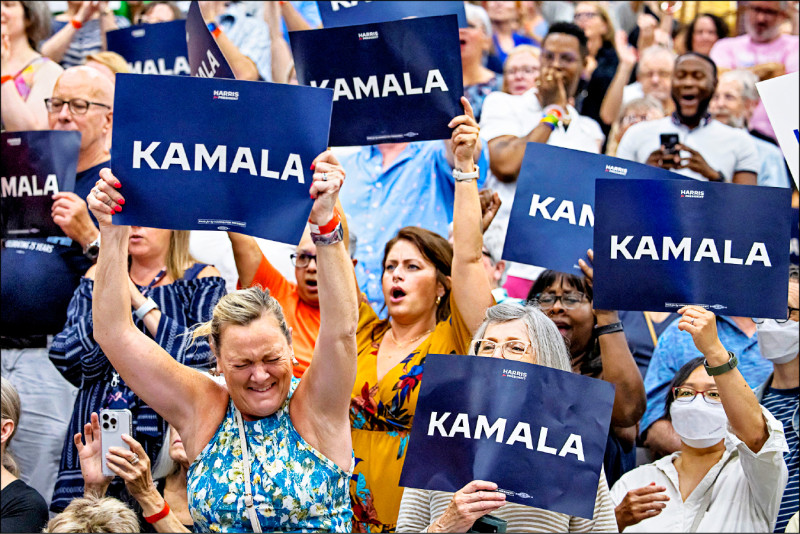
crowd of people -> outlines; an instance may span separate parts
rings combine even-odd
[[[239,532],[243,531],[466,532],[488,513],[512,531],[695,532],[798,532],[800,296],[797,266],[790,269],[785,319],[717,315],[700,306],[685,306],[674,313],[595,309],[592,250],[578,275],[501,259],[526,145],[531,142],[617,157],[661,168],[695,180],[791,189],[795,208],[799,194],[755,84],[799,69],[798,1],[711,2],[465,1],[466,26],[458,29],[464,90],[450,139],[330,148],[314,159],[309,223],[299,243],[286,245],[240,234],[112,225],[112,220],[135,201],[126,197],[127,177],[110,171],[116,73],[132,72],[122,56],[107,50],[106,33],[124,27],[185,19],[191,2],[66,2],[62,13],[43,1],[2,1],[0,15],[0,118],[4,132],[49,130],[81,133],[74,190],[53,195],[51,217],[64,236],[3,239],[0,344],[2,351],[1,532]],[[400,486],[428,354],[455,354],[511,359],[600,379],[616,387],[592,519],[507,502],[495,480],[475,480],[453,493]],[[198,2],[203,18],[237,79],[298,84],[287,32],[322,28],[317,1],[257,2]],[[108,410],[130,413],[130,432],[103,451],[101,417]],[[676,134],[676,147],[663,146],[661,134]]]

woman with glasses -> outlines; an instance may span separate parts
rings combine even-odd
[[[521,95],[536,86],[536,83],[540,73],[540,64],[541,49],[531,45],[522,44],[517,46],[509,52],[504,63],[502,91],[514,95]]]
[[[476,183],[478,169],[473,162],[473,155],[478,138],[478,127],[467,98],[461,97],[466,114],[454,118],[450,125],[454,128],[451,139],[455,168],[459,170],[455,177],[453,236],[452,248],[445,238],[428,230],[416,227],[403,227],[384,247],[382,287],[389,318],[382,321],[366,301],[361,302],[357,335],[358,361],[356,380],[352,393],[350,416],[356,464],[350,484],[354,515],[352,528],[354,532],[381,532],[395,530],[403,489],[399,484],[427,353],[465,354],[473,333],[481,324],[485,311],[493,302],[482,255],[481,206]]]
[[[691,334],[696,348],[704,355],[688,362],[675,374],[664,408],[682,442],[680,450],[651,464],[641,466],[626,474],[613,486],[611,494],[616,506],[616,519],[621,532],[773,532],[783,492],[787,482],[787,468],[782,454],[787,447],[783,427],[758,400],[737,368],[738,361],[735,354],[726,350],[717,335],[716,318],[712,312],[698,306],[687,306],[677,311],[682,315],[677,326],[680,330]]]
[[[665,116],[664,108],[658,100],[651,96],[646,96],[634,99],[623,105],[616,120],[612,125],[609,135],[605,153],[610,156],[615,156],[620,141],[625,132],[633,125],[645,121],[658,119]]]
[[[645,391],[641,375],[631,353],[617,312],[613,310],[593,310],[593,268],[582,260],[578,260],[585,276],[546,270],[539,277],[530,290],[528,299],[535,301],[554,323],[564,338],[569,349],[573,371],[589,377],[602,379],[615,385],[616,390],[604,463],[606,476],[612,485],[622,474],[635,466],[635,450],[636,426],[646,407]],[[589,258],[594,257],[589,250]]]
[[[127,318],[139,333],[158,344],[178,363],[205,370],[211,365],[210,350],[206,342],[189,349],[181,336],[188,328],[210,319],[214,305],[225,293],[225,285],[216,268],[196,261],[189,252],[189,232],[133,226],[126,244],[127,260],[127,282],[121,290],[126,300]],[[80,476],[79,451],[72,438],[83,430],[92,413],[105,409],[129,409],[133,414],[132,437],[140,443],[151,460],[155,460],[162,446],[167,423],[136,394],[116,370],[95,338],[96,324],[92,309],[96,285],[97,268],[93,266],[82,277],[68,308],[66,324],[62,332],[56,335],[50,348],[50,359],[61,374],[78,389],[63,448],[51,508],[60,512],[75,498],[83,495],[83,483]],[[119,477],[110,484],[109,495],[134,503]]]
[[[0,109],[3,129],[9,131],[48,130],[47,113],[42,99],[51,95],[57,79],[63,68],[37,51],[39,44],[50,32],[49,12],[46,3],[31,1],[4,1],[0,6],[0,81]]]
[[[475,521],[487,514],[506,520],[508,532],[616,532],[616,525],[605,475],[601,472],[593,516],[590,520],[513,503],[506,503],[504,494],[496,492],[497,485],[489,481],[474,480],[455,493],[408,488],[404,490],[398,523],[398,532],[466,532],[472,529]],[[570,357],[563,339],[554,323],[534,305],[499,304],[489,308],[470,345],[469,355],[500,358],[535,364],[571,372]]]

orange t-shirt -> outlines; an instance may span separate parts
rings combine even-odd
[[[312,358],[316,340],[320,329],[320,309],[307,304],[300,299],[296,284],[289,282],[277,271],[262,254],[261,262],[255,275],[251,286],[259,285],[263,288],[269,289],[270,294],[280,303],[287,323],[292,329],[292,343],[295,356],[299,363],[293,367],[294,376],[300,379],[308,367]],[[241,288],[241,284],[237,281],[237,288]]]

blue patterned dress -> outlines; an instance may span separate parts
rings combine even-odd
[[[312,447],[300,436],[290,420],[289,402],[300,380],[292,378],[289,395],[275,414],[259,420],[243,421],[251,465],[252,489],[256,512],[263,532],[285,531],[292,532],[326,531],[335,532],[350,532],[352,515],[349,494],[349,480],[353,470],[345,471]],[[189,468],[187,489],[189,509],[198,532],[253,532],[244,501],[244,474],[241,443],[231,400],[226,414],[215,435]]]

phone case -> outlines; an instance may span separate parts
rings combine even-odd
[[[116,476],[114,472],[109,469],[106,464],[106,458],[109,448],[114,447],[129,448],[127,444],[122,440],[122,434],[132,435],[132,415],[130,411],[126,409],[108,409],[100,411],[101,442],[102,456],[102,473],[107,476]]]

